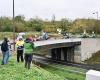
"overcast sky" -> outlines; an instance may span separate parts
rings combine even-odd
[[[52,15],[55,14],[57,20],[62,18],[66,18],[65,17],[70,19],[81,18],[97,18],[97,14],[91,14],[95,12],[100,12],[100,0],[15,0],[15,15],[20,15],[18,14],[24,15],[27,19],[32,18],[37,16],[43,19],[47,19],[51,20],[52,19]],[[14,0],[0,0],[0,16],[8,16],[12,17],[12,1]]]

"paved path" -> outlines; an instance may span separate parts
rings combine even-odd
[[[52,63],[56,63],[65,65],[77,67],[89,70],[91,69],[95,70],[99,70],[100,72],[100,64],[94,64],[96,65],[92,64],[82,64],[76,63],[64,62],[58,61],[54,61],[45,57],[34,55],[33,56],[33,60],[36,60],[34,61],[39,62],[45,64],[50,64],[52,61]]]

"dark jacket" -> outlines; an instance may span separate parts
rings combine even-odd
[[[8,43],[7,41],[3,41],[1,45],[1,51],[4,51],[5,52],[9,50]]]

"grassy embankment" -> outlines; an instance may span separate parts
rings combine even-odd
[[[35,65],[32,65],[31,69],[29,70],[28,70],[24,68],[24,64],[22,63],[17,63],[15,57],[13,56],[14,57],[10,57],[9,64],[5,65],[0,65],[0,80],[64,80],[64,77],[59,76],[58,74],[54,74],[42,68]]]
[[[57,66],[55,65],[49,66],[49,65],[47,66],[39,67],[33,64],[30,70],[25,69],[24,67],[24,63],[17,63],[16,61],[16,57],[14,56],[10,56],[9,63],[10,64],[4,65],[0,65],[0,80],[68,80],[66,79],[71,80],[85,80],[85,75],[70,71],[71,70],[75,69],[75,70],[77,69],[78,71],[78,68],[66,67],[64,67],[64,69],[57,68]],[[59,67],[61,67],[60,64]],[[1,57],[0,60],[1,62]],[[54,66],[56,67],[51,67]]]
[[[44,69],[54,74],[56,74],[60,76],[66,78],[64,79],[73,80],[85,80],[86,74],[86,73],[88,70],[81,68],[69,66],[59,64],[53,63],[50,62],[46,63],[37,62],[36,64],[40,66]]]
[[[100,51],[98,51],[98,52],[94,54],[91,58],[85,61],[86,63],[93,64],[100,64]]]

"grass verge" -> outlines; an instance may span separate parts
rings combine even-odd
[[[24,63],[18,63],[16,62],[16,58],[17,57],[14,56],[10,57],[9,63],[6,65],[0,65],[0,80],[64,80],[64,77],[59,76],[58,74],[54,74],[46,70],[35,65],[32,65],[31,69],[29,70],[24,68]]]

